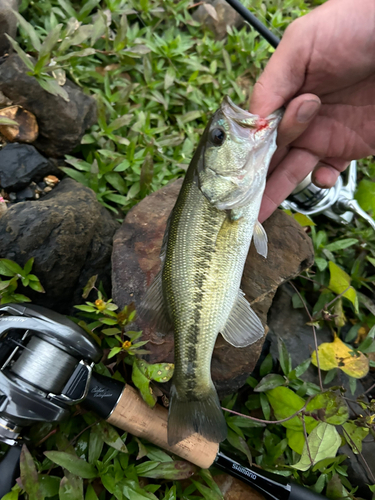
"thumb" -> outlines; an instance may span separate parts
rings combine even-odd
[[[250,112],[265,117],[279,108],[283,106],[293,97],[294,97],[303,86],[313,44],[313,33],[309,36],[309,29],[308,15],[293,22],[287,29],[280,43],[254,87],[250,103]]]

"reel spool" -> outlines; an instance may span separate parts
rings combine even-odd
[[[20,304],[0,305],[0,441],[10,445],[16,445],[22,427],[41,421],[58,421],[69,415],[69,406],[80,402],[86,398],[91,378],[93,365],[100,360],[102,352],[93,340],[77,325],[63,316],[38,306],[25,306]]]

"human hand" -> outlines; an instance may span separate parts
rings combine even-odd
[[[375,0],[331,0],[291,24],[286,31],[278,47],[255,85],[250,105],[250,112],[265,117],[282,106],[287,107],[278,132],[278,148],[272,160],[259,218],[261,222],[268,217],[309,173],[313,171],[313,182],[322,187],[330,187],[334,185],[339,175],[349,164],[351,160],[362,158],[375,153]]]

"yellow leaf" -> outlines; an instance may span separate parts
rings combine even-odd
[[[349,286],[351,287],[342,295],[352,302],[356,310],[358,309],[358,300],[357,295],[355,289],[350,286],[351,281],[350,277],[347,273],[334,263],[331,260],[329,263],[330,276],[329,287],[334,293],[339,294],[343,293]]]
[[[362,378],[369,372],[369,363],[367,358],[363,353],[359,352],[357,353],[345,344],[336,336],[332,343],[323,343],[318,347],[319,363],[321,369],[327,371],[337,367],[353,378]],[[312,355],[312,363],[317,367],[316,350]]]

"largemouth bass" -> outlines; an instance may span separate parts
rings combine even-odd
[[[152,321],[160,331],[174,330],[175,342],[175,369],[172,382],[168,422],[168,441],[171,446],[197,431],[210,441],[220,442],[226,438],[227,428],[210,372],[211,359],[218,332],[232,345],[242,347],[252,344],[264,335],[264,330],[261,322],[251,308],[239,286],[252,237],[259,254],[267,256],[267,238],[258,218],[269,162],[276,147],[276,131],[282,112],[277,112],[264,120],[243,110],[226,97],[208,124],[187,172],[179,195],[168,221],[161,252],[162,268],[147,292],[139,311],[140,315]]]

